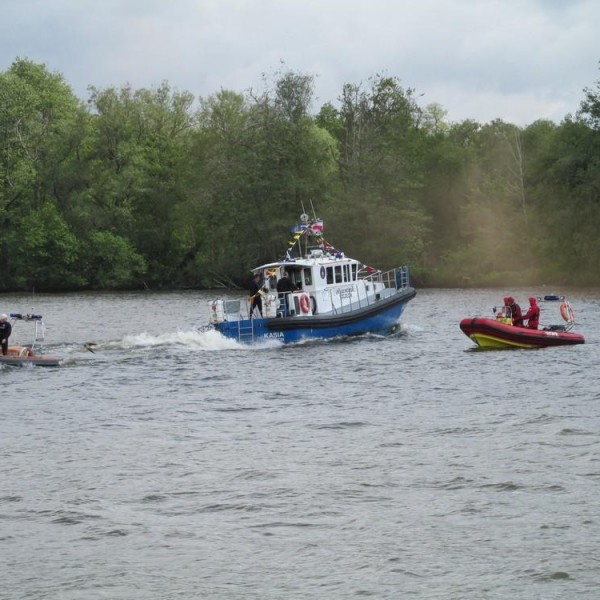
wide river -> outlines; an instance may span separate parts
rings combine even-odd
[[[395,335],[283,346],[276,342],[250,349],[201,330],[208,320],[207,300],[215,295],[203,292],[36,295],[5,295],[0,298],[0,312],[42,312],[47,325],[46,351],[64,358],[61,368],[18,368],[0,365],[0,596],[1,600],[198,599],[492,599],[600,599],[600,291],[568,291],[585,345],[534,350],[478,351],[457,325],[464,316],[485,315],[509,293],[526,308],[528,295],[567,290],[500,290],[421,290],[404,312],[401,331]],[[542,324],[561,323],[557,303],[542,303]],[[16,323],[12,342],[29,342],[26,324]],[[95,354],[85,350],[84,342],[95,342]]]

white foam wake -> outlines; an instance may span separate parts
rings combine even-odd
[[[169,332],[157,335],[152,335],[146,332],[133,335],[127,335],[121,340],[94,345],[94,350],[105,349],[123,349],[144,348],[176,345],[207,350],[238,349],[245,347],[234,340],[226,338],[214,329],[207,331],[183,331]]]

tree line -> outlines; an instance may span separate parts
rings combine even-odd
[[[314,77],[286,70],[264,79],[261,91],[237,92],[223,89],[204,99],[171,88],[166,81],[154,89],[90,88],[87,101],[77,98],[63,76],[20,57],[0,77],[0,291],[153,288],[202,288],[246,285],[251,267],[283,256],[290,230],[303,208],[313,207],[325,221],[325,237],[337,248],[380,269],[408,263],[416,285],[457,286],[514,284],[600,284],[600,82],[584,90],[577,115],[567,115],[560,124],[541,119],[524,128],[499,120],[481,124],[471,119],[450,124],[441,105],[420,106],[414,89],[402,87],[399,78],[374,74],[366,84],[344,84],[336,103],[328,102],[313,113]]]

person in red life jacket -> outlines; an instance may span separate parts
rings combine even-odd
[[[530,307],[526,313],[523,317],[524,320],[527,320],[527,327],[531,329],[538,329],[540,313],[540,309],[537,303],[537,299],[534,297],[530,297],[529,300]]]
[[[511,311],[513,326],[523,327],[523,318],[520,306],[516,302],[512,296],[507,298],[509,308],[510,307]]]

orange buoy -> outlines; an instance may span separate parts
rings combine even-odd
[[[562,317],[565,321],[572,324],[575,320],[574,312],[569,302],[567,301],[563,301],[560,306],[560,313]]]
[[[302,313],[307,314],[311,311],[311,307],[310,298],[308,294],[304,293],[300,295],[299,302],[300,308],[302,312]]]

